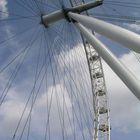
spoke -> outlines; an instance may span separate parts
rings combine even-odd
[[[79,90],[77,88],[75,81],[73,81],[74,83],[74,85],[78,91],[79,92]],[[80,110],[82,109],[81,108],[78,102],[78,106]],[[62,58],[62,65],[64,63]],[[83,135],[83,139],[86,139],[84,137],[84,133]],[[67,80],[69,80],[69,77],[67,77]],[[83,130],[83,125],[81,129],[82,130]],[[82,123],[80,126],[81,128]],[[63,65],[67,66],[65,64]],[[72,94],[77,94],[75,93],[74,93]],[[70,77],[71,79],[71,74]],[[81,111],[79,112],[81,113]],[[66,67],[66,68],[67,68],[68,67]],[[73,79],[72,78],[72,80],[73,80]],[[82,120],[82,119],[81,118],[81,120]],[[81,131],[81,132],[82,132],[83,131]]]
[[[38,16],[38,13],[34,10],[33,10],[29,7],[30,6],[25,3],[26,2],[20,1],[20,2],[17,0],[15,0],[16,4],[22,8],[23,8],[28,11],[28,12],[33,14],[34,16]],[[28,6],[25,6],[26,5]]]
[[[14,135],[13,135],[12,140],[14,140],[16,136],[18,130],[20,126],[22,120],[25,112],[27,108],[28,104],[32,96],[33,93],[33,90],[34,90],[34,85],[30,95],[30,93],[28,99],[23,110],[22,114],[21,114],[21,116],[18,122],[17,126],[14,133]],[[35,41],[37,36],[33,37],[31,35],[32,38],[31,41],[29,42],[30,45],[32,45],[35,40]],[[36,31],[33,34],[34,35]],[[38,34],[38,31],[37,34]],[[35,83],[36,83],[36,80]],[[34,39],[33,39],[34,38]],[[37,78],[38,79],[38,78]],[[35,84],[34,84],[35,85]]]
[[[137,6],[131,5],[130,5],[122,3],[123,4],[119,3],[114,3],[106,2],[103,4],[108,5],[110,5],[122,7],[130,8],[139,9],[140,7],[140,6],[139,6],[135,5]]]
[[[11,13],[9,13],[5,11],[1,11],[0,9],[0,13],[8,15],[11,17],[12,16],[23,18],[36,18],[38,16],[26,16],[13,13],[9,12]]]
[[[36,26],[32,25],[31,27],[25,29],[20,32],[18,32],[18,33],[11,36],[7,39],[0,42],[0,45],[2,45],[15,38],[20,35],[20,36],[34,28],[38,26],[39,25],[34,25]],[[5,46],[1,46],[0,48],[7,47]]]

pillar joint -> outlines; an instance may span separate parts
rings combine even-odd
[[[69,8],[65,8],[63,5],[61,9],[53,12],[46,15],[42,15],[41,18],[41,23],[46,27],[50,26],[49,25],[54,23],[60,20],[65,19],[70,22],[73,21],[70,17],[69,19],[68,13],[70,12],[79,14],[85,11],[99,6],[102,5],[103,1],[101,0],[97,0],[95,1],[89,2],[85,4],[80,5],[73,7]]]

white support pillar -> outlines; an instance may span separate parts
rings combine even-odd
[[[140,81],[125,67],[116,57],[104,44],[100,41],[90,32],[85,27],[79,23],[75,23],[76,26],[84,36],[91,45],[95,47],[94,48],[99,54],[107,63],[112,69],[120,78],[125,84],[134,94],[140,101]]]
[[[137,34],[133,32],[127,30],[123,28],[106,22],[92,17],[90,17],[83,15],[77,14],[70,12],[68,13],[69,17],[70,17],[76,21],[80,22],[82,24],[88,28],[89,28],[94,31],[107,37],[121,44],[126,47],[139,53],[140,53],[140,35]]]

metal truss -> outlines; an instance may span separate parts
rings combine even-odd
[[[106,88],[104,75],[101,60],[101,58],[95,49],[89,44],[87,40],[82,37],[84,46],[86,54],[87,60],[88,63],[91,80],[92,88],[93,98],[94,118],[94,127],[93,136],[93,140],[110,140],[110,119],[109,114],[108,101],[107,92]],[[82,0],[77,0],[76,2],[75,0],[73,4],[79,5],[84,3],[84,1]],[[84,13],[88,15],[88,13],[86,12]]]
[[[93,100],[94,116],[93,115],[94,121],[93,139],[94,140],[110,140],[110,121],[108,103],[108,99],[106,87],[105,81],[102,64],[101,62],[101,58],[97,52],[88,42],[81,34],[83,42],[83,43],[85,50],[86,55],[89,68],[90,75],[92,87]],[[84,3],[84,0],[72,0],[72,3],[75,7]],[[84,13],[88,15],[88,12],[87,11]]]
[[[109,115],[108,100],[107,92],[105,82],[103,70],[101,60],[101,58],[94,48],[84,39],[83,39],[85,50],[89,67],[89,70],[91,78],[92,90],[93,94],[93,98],[94,116],[94,133],[93,140],[110,140],[110,119]]]

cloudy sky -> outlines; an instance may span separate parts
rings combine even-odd
[[[48,13],[61,8],[63,4],[67,6],[71,4],[66,1],[60,0],[50,0],[46,5],[46,1],[42,1],[37,4],[32,0],[14,0],[0,0],[0,50],[1,48],[0,55],[0,90],[0,139],[4,140],[19,139],[25,140],[30,138],[31,140],[42,139],[62,139],[62,137],[69,139],[76,137],[78,140],[86,138],[87,140],[91,139],[91,132],[93,128],[92,121],[92,102],[90,80],[86,58],[79,34],[74,25],[65,21],[61,21],[49,28],[44,28],[44,26],[40,24],[40,14]],[[128,140],[132,139],[139,140],[140,134],[140,102],[123,83],[105,62],[102,60],[106,83],[109,97],[111,128],[111,140]],[[108,39],[97,34],[97,36],[118,58],[125,66],[133,72],[136,77],[140,80],[140,55],[133,52]],[[105,0],[105,4],[102,6],[94,10],[90,10],[89,13],[104,14],[112,13],[110,15],[124,16],[129,15],[133,17],[139,17],[140,10],[136,4],[132,7],[118,3],[114,5]],[[140,34],[140,24],[114,22],[113,23]],[[130,0],[123,0],[126,2],[132,4]],[[139,0],[135,0],[132,2],[138,4]],[[74,130],[76,131],[77,135],[73,134]]]

